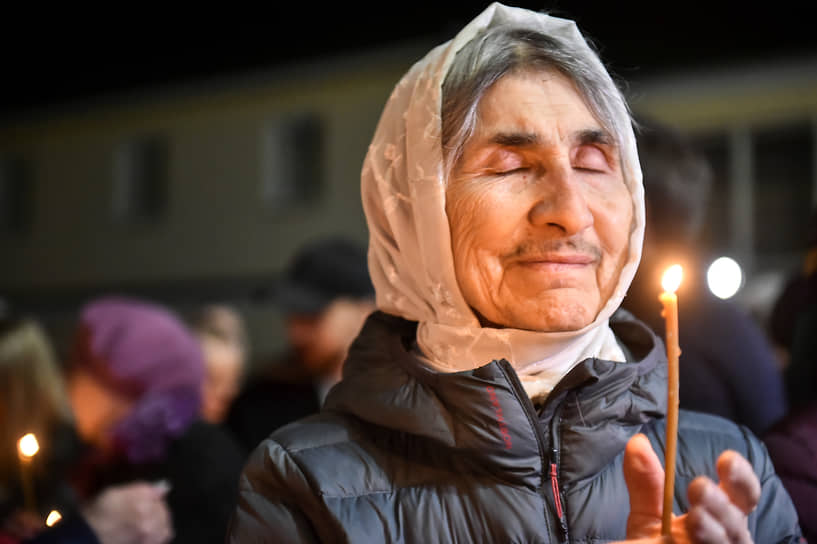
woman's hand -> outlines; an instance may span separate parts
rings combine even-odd
[[[173,532],[170,512],[164,498],[168,490],[166,485],[138,482],[129,484],[107,488],[82,510],[83,516],[102,544],[163,544],[172,540]]]
[[[749,462],[736,452],[728,450],[722,453],[717,462],[718,484],[704,476],[699,476],[688,486],[689,512],[680,516],[673,516],[671,532],[671,542],[704,544],[717,543],[747,544],[752,542],[747,523],[747,516],[756,506],[760,497],[760,483]],[[648,439],[643,434],[637,434],[628,442],[625,452],[623,470],[630,497],[631,510],[627,526],[628,539],[640,539],[626,542],[655,543],[670,541],[660,536],[663,498],[664,471]]]

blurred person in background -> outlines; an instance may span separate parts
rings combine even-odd
[[[143,481],[103,489],[96,495],[82,501],[68,481],[69,468],[78,460],[82,450],[80,442],[74,430],[73,416],[60,369],[55,359],[51,343],[43,329],[35,319],[4,317],[0,319],[0,541],[4,544],[20,542],[35,544],[62,543],[112,544],[125,543],[161,544],[169,541],[172,535],[169,511],[163,497],[166,491]],[[28,433],[33,433],[41,447],[28,465],[32,483],[34,505],[26,505],[21,487],[21,467],[17,450],[18,439]],[[61,513],[62,520],[49,529],[45,524],[46,517],[52,509]]]
[[[226,528],[244,456],[240,448],[224,430],[200,418],[204,365],[201,346],[190,329],[169,309],[154,302],[111,295],[93,300],[82,307],[68,370],[68,390],[79,434],[90,447],[73,471],[73,484],[83,497],[97,493],[100,489],[137,480],[157,483],[159,487],[168,486],[166,498],[171,514],[175,543],[223,542]]]
[[[817,542],[817,399],[806,404],[793,408],[789,414],[769,429],[762,437],[778,475],[786,488],[797,510],[804,536],[807,542]],[[817,358],[812,354],[812,362],[817,363]]]
[[[784,419],[767,431],[763,437],[778,474],[789,492],[798,511],[804,535],[808,542],[817,542],[817,207],[812,212],[806,235],[806,247],[800,269],[790,277],[773,307],[770,325],[773,336],[785,353],[787,363],[785,367],[786,383],[792,403],[791,411]]]
[[[249,452],[274,430],[294,420],[318,412],[328,390],[340,380],[343,363],[350,345],[368,314],[374,310],[374,292],[368,273],[365,247],[347,238],[331,236],[317,239],[305,244],[294,255],[276,284],[274,302],[285,315],[286,351],[275,360],[262,363],[259,371],[250,378],[233,405],[228,418],[228,426]]]
[[[23,500],[17,442],[26,433],[34,433],[41,447],[31,464],[35,494],[43,508],[50,506],[66,511],[75,506],[70,489],[60,478],[79,452],[79,443],[73,431],[73,417],[51,344],[44,331],[35,320],[10,318],[0,318],[0,518],[6,528],[15,523],[24,523]],[[47,512],[30,512],[41,527]]]
[[[790,274],[773,305],[769,323],[772,338],[780,349],[784,359],[783,363],[786,388],[792,408],[801,407],[817,399],[817,364],[814,357],[817,352],[817,206],[811,212],[804,238],[804,248],[799,269]]]
[[[782,375],[772,346],[763,329],[750,314],[732,301],[717,299],[706,286],[707,255],[699,247],[708,209],[712,172],[706,157],[677,129],[654,119],[637,119],[640,128],[636,135],[645,191],[646,223],[642,262],[621,306],[649,325],[662,339],[666,332],[658,295],[661,290],[661,276],[670,265],[681,263],[685,275],[678,291],[681,357],[679,368],[679,399],[681,408],[719,415],[747,427],[758,435],[783,416],[788,408]]]
[[[201,344],[204,357],[205,371],[202,393],[202,404],[201,415],[204,420],[216,424],[221,424],[226,417],[230,407],[241,386],[249,351],[249,345],[243,318],[235,308],[225,304],[211,304],[200,309],[192,320],[192,327]]]

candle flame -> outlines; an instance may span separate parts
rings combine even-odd
[[[32,433],[28,433],[19,439],[18,444],[18,449],[21,455],[27,458],[33,457],[39,450],[39,445],[35,435]]]
[[[666,292],[671,292],[673,293],[677,290],[681,283],[683,275],[683,271],[681,265],[676,264],[669,267],[665,272],[662,278],[662,286]]]
[[[52,510],[48,515],[45,522],[48,527],[51,527],[57,523],[62,519],[60,512],[56,510]]]

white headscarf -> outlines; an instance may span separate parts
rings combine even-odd
[[[501,22],[510,22],[571,44],[614,87],[608,73],[572,21],[493,3],[450,41],[435,48],[413,66],[395,88],[384,109],[362,168],[362,198],[370,235],[368,260],[379,310],[419,322],[417,340],[429,366],[445,373],[477,368],[502,357],[508,360],[518,373],[531,397],[544,396],[576,364],[589,356],[621,361],[625,359],[607,322],[625,296],[640,259],[644,228],[644,206],[641,173],[628,111],[621,93],[613,112],[627,132],[619,135],[623,176],[633,198],[635,227],[630,238],[628,259],[622,270],[615,290],[593,322],[580,330],[565,332],[539,332],[515,329],[483,328],[461,294],[456,280],[445,201],[446,185],[441,140],[441,86],[456,53],[482,30]]]

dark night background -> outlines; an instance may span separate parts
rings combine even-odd
[[[433,3],[385,3],[379,4],[311,3],[210,6],[198,5],[183,12],[164,6],[129,4],[70,12],[26,10],[25,14],[8,10],[0,27],[0,60],[3,69],[0,115],[18,114],[45,106],[61,105],[121,91],[202,80],[362,50],[421,37],[444,41],[485,7],[487,3],[441,1]],[[516,5],[574,19],[599,49],[602,57],[620,78],[629,79],[681,69],[817,53],[817,32],[807,2],[777,1],[760,8],[751,8],[749,3],[603,2],[557,0],[550,2],[508,2]]]

